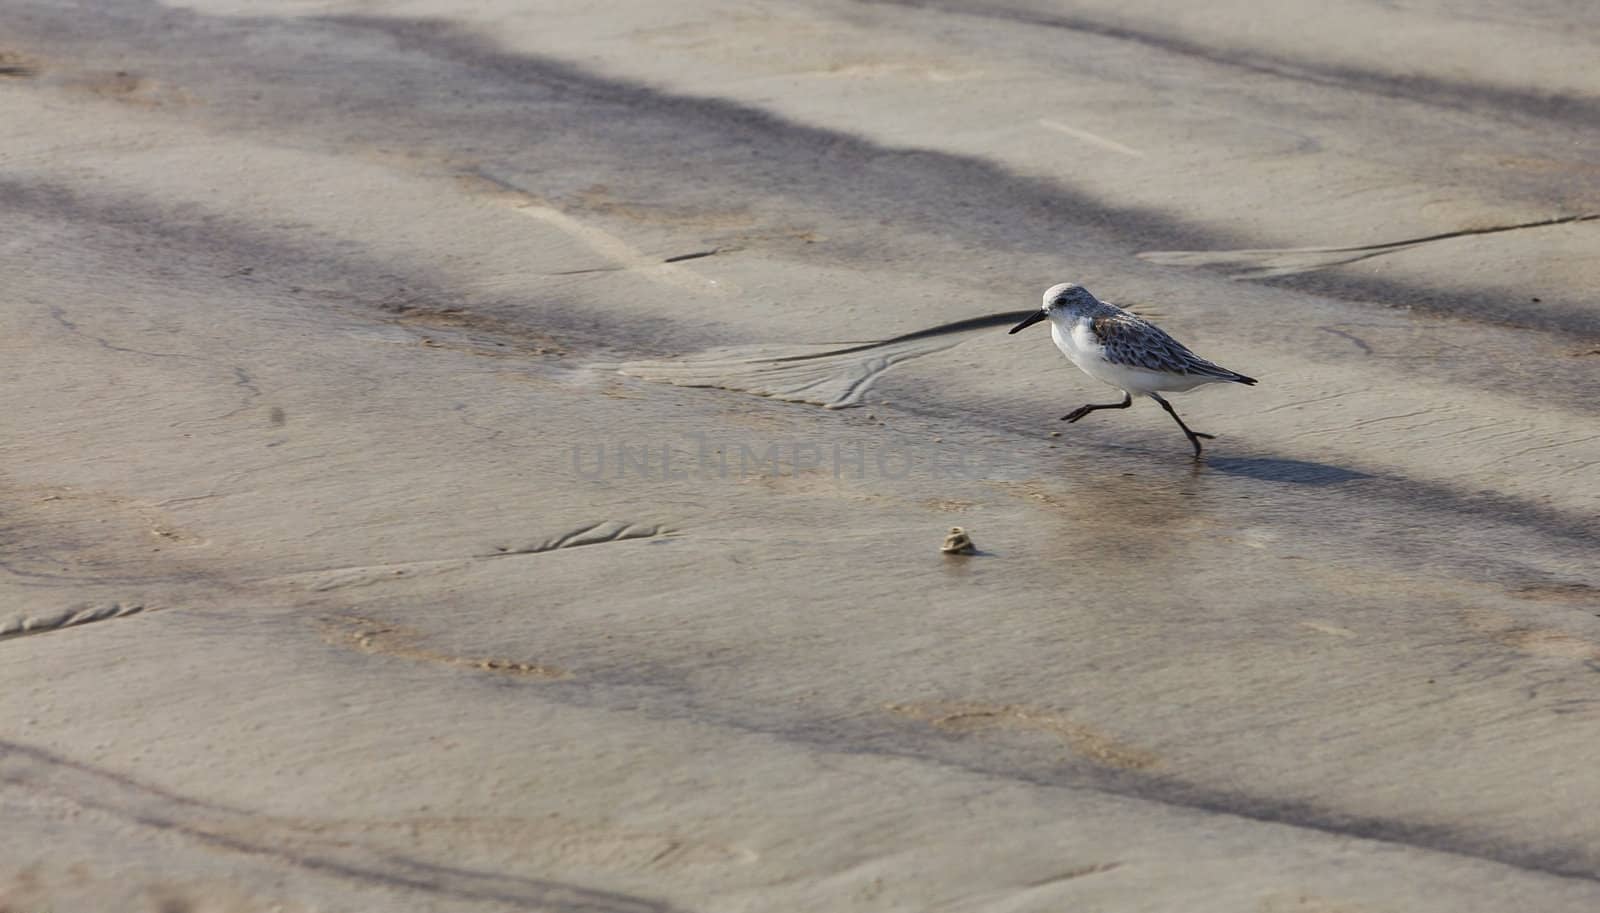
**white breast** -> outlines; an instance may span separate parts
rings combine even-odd
[[[1055,320],[1051,321],[1052,338],[1058,348],[1072,363],[1089,376],[1132,395],[1143,395],[1157,391],[1185,391],[1215,379],[1196,375],[1176,375],[1113,364],[1105,360],[1104,349],[1091,330],[1089,318],[1083,317],[1072,321],[1066,330]]]
[[[1102,360],[1103,349],[1090,330],[1088,318],[1074,320],[1064,332],[1061,322],[1051,319],[1051,332],[1053,341],[1066,358],[1081,369],[1088,371],[1087,363]]]

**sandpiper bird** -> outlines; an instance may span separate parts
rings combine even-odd
[[[1226,369],[1199,356],[1154,325],[1129,312],[1096,298],[1089,290],[1072,283],[1060,283],[1045,291],[1042,308],[1008,331],[1013,334],[1044,319],[1050,319],[1052,338],[1066,358],[1088,375],[1125,392],[1121,403],[1084,405],[1061,418],[1072,423],[1097,410],[1130,408],[1134,395],[1149,395],[1173,417],[1193,445],[1196,460],[1202,455],[1201,439],[1215,436],[1191,430],[1158,391],[1182,392],[1207,383],[1230,382],[1254,385],[1257,380]]]

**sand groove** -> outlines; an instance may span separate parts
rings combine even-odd
[[[147,607],[141,603],[110,602],[79,606],[44,615],[19,615],[5,621],[0,621],[0,640],[46,633],[66,628],[104,620],[126,617],[144,612]]]
[[[920,702],[907,704],[888,704],[884,708],[892,714],[927,723],[944,731],[963,732],[986,730],[1037,731],[1056,735],[1076,755],[1099,765],[1123,769],[1141,770],[1158,766],[1161,759],[1147,750],[1118,741],[1085,724],[1079,723],[1051,710],[1015,705],[997,705],[968,702]]]
[[[1137,254],[1139,259],[1164,265],[1190,267],[1217,267],[1233,279],[1257,279],[1291,275],[1329,268],[1402,251],[1424,244],[1471,236],[1541,228],[1600,219],[1600,214],[1590,213],[1509,225],[1462,229],[1423,237],[1360,246],[1200,251],[1145,251]]]
[[[315,592],[368,585],[380,582],[441,574],[461,570],[481,561],[539,554],[556,550],[668,535],[670,531],[660,525],[646,525],[615,521],[601,521],[518,546],[496,546],[495,551],[454,558],[343,567],[292,575],[287,579],[301,579],[309,576],[308,588]]]
[[[325,643],[372,655],[385,655],[422,662],[476,670],[506,676],[552,680],[566,678],[570,675],[566,670],[537,663],[494,657],[470,656],[452,654],[422,646],[423,633],[405,626],[357,616],[336,616],[320,620],[318,626]]]

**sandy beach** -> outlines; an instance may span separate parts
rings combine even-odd
[[[706,0],[590,6],[541,0],[0,0],[0,913],[333,913],[346,911],[1196,913],[1588,913],[1600,903],[1600,271],[1600,14],[1579,0],[1175,4],[1153,0]],[[1204,356],[1260,380],[1175,397],[1185,422],[1212,434],[1203,463],[1153,402],[1064,424],[1063,413],[1118,396],[1063,361],[1043,328],[1004,332],[1051,284],[1069,279],[1153,319]],[[952,526],[970,533],[976,554],[940,553]]]

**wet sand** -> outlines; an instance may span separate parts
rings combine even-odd
[[[0,429],[0,911],[299,911],[1166,910],[1274,913],[1589,911],[1600,905],[1599,744],[1600,279],[1599,22],[1584,3],[1225,3],[1194,14],[1155,3],[674,3],[587,12],[576,5],[112,0],[89,9],[0,2],[0,306],[6,407]],[[1116,397],[1059,359],[1042,328],[1008,337],[1002,319],[1068,278],[1154,318],[1200,353],[1262,382],[1175,398],[1191,427],[1217,434],[1202,465],[1154,404],[1062,424],[1071,408]],[[970,532],[977,554],[941,554],[950,526]]]

